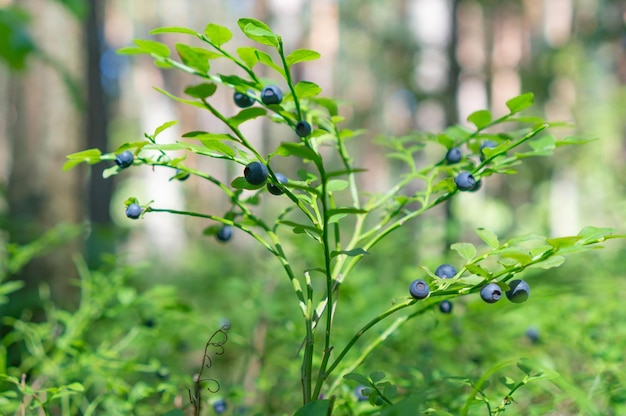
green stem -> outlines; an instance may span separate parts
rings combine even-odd
[[[298,97],[297,97],[291,76],[289,67],[286,61],[284,53],[282,38],[278,38],[279,43],[278,48],[278,52],[282,62],[287,83],[292,95],[294,102],[298,118],[298,120],[302,120],[302,114]]]

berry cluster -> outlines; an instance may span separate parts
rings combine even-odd
[[[508,283],[508,289],[504,292],[508,300],[515,303],[523,303],[530,297],[530,286],[524,280],[516,279]],[[480,291],[480,296],[482,300],[488,303],[494,303],[501,299],[503,290],[500,287],[505,285],[492,282],[482,287]],[[423,280],[419,279],[414,281],[410,284],[409,291],[410,295],[415,299],[421,300],[429,296],[430,291],[428,283]],[[451,279],[457,275],[457,271],[455,267],[449,264],[442,264],[436,268],[435,273],[436,276],[443,279]],[[439,308],[442,313],[451,313],[453,305],[450,301],[444,300],[439,304]]]

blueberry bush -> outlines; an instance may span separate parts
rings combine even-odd
[[[357,414],[468,414],[478,408],[491,415],[501,414],[512,404],[519,389],[531,382],[555,377],[553,372],[530,360],[506,360],[478,377],[466,375],[460,380],[471,388],[461,402],[458,396],[436,409],[429,405],[422,395],[379,370],[362,375],[359,367],[395,333],[402,333],[403,326],[435,309],[453,315],[452,301],[464,297],[478,297],[490,304],[505,301],[517,304],[529,300],[531,286],[519,277],[533,270],[559,267],[567,255],[590,251],[606,240],[624,237],[613,229],[587,226],[576,235],[552,238],[534,234],[504,238],[483,227],[475,231],[483,245],[457,241],[450,248],[458,258],[431,270],[428,265],[417,265],[411,282],[389,280],[384,284],[397,286],[397,297],[369,306],[370,319],[342,344],[334,334],[353,325],[341,319],[341,290],[367,256],[376,256],[376,246],[396,235],[407,222],[416,220],[464,192],[477,192],[496,175],[511,175],[526,158],[549,156],[560,147],[585,143],[590,140],[575,136],[557,137],[552,131],[571,126],[525,113],[533,104],[533,93],[524,93],[507,101],[508,113],[497,117],[487,110],[478,110],[467,117],[468,126],[454,125],[437,134],[417,132],[401,137],[383,137],[377,141],[402,172],[385,192],[374,194],[362,191],[359,175],[367,169],[351,156],[350,148],[364,133],[344,126],[339,100],[322,96],[322,89],[313,82],[295,79],[294,67],[319,58],[318,52],[305,49],[285,51],[282,39],[264,23],[247,17],[238,21],[239,29],[254,45],[228,49],[233,34],[228,28],[212,23],[201,33],[180,26],[155,29],[150,34],[183,34],[201,40],[203,48],[178,42],[174,55],[168,46],[154,40],[136,39],[135,46],[123,48],[119,53],[150,55],[158,67],[186,72],[198,80],[181,93],[155,89],[173,100],[202,109],[221,122],[228,132],[188,131],[175,143],[159,143],[159,135],[177,122],[167,121],[140,140],[127,142],[109,154],[93,148],[69,155],[65,168],[102,162],[112,164],[103,174],[107,178],[129,169],[154,168],[171,169],[172,177],[182,181],[192,175],[207,181],[231,203],[226,213],[174,209],[129,197],[126,202],[126,215],[132,219],[165,214],[188,216],[213,222],[204,232],[227,244],[234,232],[246,234],[268,252],[282,268],[301,316],[302,347],[293,353],[300,359],[298,389],[300,408],[291,410],[298,416]],[[211,380],[197,374],[190,386],[188,403],[179,406],[196,415],[210,406],[217,415],[230,411],[226,402],[205,393],[215,391]],[[260,118],[282,126],[282,142],[268,152],[263,152],[242,132],[241,125]],[[234,178],[217,177],[190,165],[180,151],[236,165],[240,175]],[[218,89],[231,89],[237,112],[219,110],[210,100]],[[289,249],[294,236],[310,242],[309,264],[302,265],[298,254]],[[502,376],[499,380],[506,392],[491,394],[490,379],[516,364],[523,376]],[[234,74],[216,74],[211,68],[217,58],[231,62]],[[279,172],[275,170],[283,157],[292,159],[297,169]],[[201,368],[205,369],[210,347],[224,348],[220,340],[208,342]],[[424,162],[425,149],[438,156],[428,164]],[[259,66],[271,72],[271,78],[260,77]],[[156,372],[157,363],[135,370]],[[78,385],[68,384],[62,392],[79,391]],[[226,326],[216,333],[225,337]]]

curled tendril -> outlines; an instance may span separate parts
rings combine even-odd
[[[203,387],[211,393],[217,393],[220,389],[220,384],[216,379],[203,377],[203,370],[211,368],[213,360],[210,356],[219,356],[224,354],[225,350],[223,346],[228,340],[227,332],[231,327],[230,323],[226,323],[221,325],[220,329],[213,333],[205,345],[200,372],[193,377],[194,385],[194,390],[189,389],[189,400],[195,410],[194,415],[199,416],[202,402],[201,398],[201,394]]]

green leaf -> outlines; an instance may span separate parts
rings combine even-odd
[[[332,99],[328,98],[316,98],[315,97],[314,102],[321,106],[326,108],[331,116],[339,115],[338,114],[338,105],[336,101]]]
[[[267,110],[265,108],[257,107],[253,107],[251,108],[243,109],[236,115],[228,119],[229,123],[234,126],[237,127],[246,121],[259,117],[263,116],[267,114]]]
[[[551,135],[545,135],[538,138],[534,139],[529,142],[530,147],[536,152],[540,152],[544,153],[551,154],[554,149],[555,149],[556,145],[555,146],[556,141],[555,137]]]
[[[476,249],[474,245],[470,243],[456,243],[451,245],[451,249],[454,250],[469,263],[476,255]]]
[[[349,184],[346,180],[335,179],[328,181],[328,182],[326,186],[326,191],[329,192],[341,191],[347,188]]]
[[[258,50],[253,47],[241,47],[237,49],[237,53],[247,67],[251,69],[258,63],[259,59],[256,53]]]
[[[521,247],[509,247],[502,249],[497,252],[502,258],[509,258],[514,260],[522,265],[528,264],[532,262],[532,257],[527,250]]]
[[[163,43],[151,40],[147,40],[135,39],[134,42],[140,49],[146,53],[165,58],[169,57],[170,53],[170,49]]]
[[[475,286],[479,284],[484,282],[486,280],[484,276],[476,274],[470,274],[472,275],[467,275],[463,276],[458,279],[459,282],[469,286]],[[469,271],[469,265],[467,268],[468,268]]]
[[[111,166],[103,171],[102,176],[105,179],[118,174],[121,170],[118,166]]]
[[[228,28],[213,23],[209,23],[205,29],[205,34],[210,41],[219,47],[228,42],[232,37],[232,32]]]
[[[305,49],[297,49],[288,55],[286,58],[287,65],[290,66],[300,62],[316,60],[320,58],[320,54],[316,51]]]
[[[351,207],[340,207],[342,208],[337,208],[328,210],[327,215],[328,213],[329,222],[332,217],[337,215],[352,214],[364,214],[368,213],[368,211],[364,209],[357,208]]]
[[[352,257],[369,254],[367,251],[361,248],[357,248],[350,250],[346,250],[332,251],[330,255],[331,257],[335,257],[339,255],[346,255],[350,257]]]
[[[312,82],[306,81],[299,81],[294,87],[295,94],[298,98],[302,99],[303,98],[307,98],[316,96],[321,93],[322,89],[316,84]]]
[[[199,139],[205,147],[211,150],[228,156],[234,159],[235,151],[231,147],[225,144],[221,141],[216,139]]]
[[[375,372],[371,372],[369,376],[372,382],[375,383],[385,378],[385,373],[381,371],[377,371]]]
[[[507,101],[506,105],[510,111],[510,114],[514,114],[519,112],[533,105],[534,99],[534,93],[525,93]]]
[[[184,99],[176,96],[158,87],[154,86],[153,87],[154,89],[159,92],[176,101],[198,107],[199,108],[206,109],[205,105],[201,102],[193,100]]]
[[[242,18],[238,20],[238,25],[246,37],[259,43],[275,47],[279,47],[279,36],[273,33],[268,25],[255,19],[249,18]]]
[[[615,233],[616,230],[612,228],[601,228],[590,226],[585,226],[578,234],[582,239],[581,244],[587,244],[604,241],[606,237],[610,236]]]
[[[155,139],[162,132],[170,127],[174,126],[179,122],[175,120],[171,121],[169,121],[164,123],[155,129],[154,134],[153,132],[152,138]]]
[[[189,28],[172,26],[170,27],[163,27],[154,29],[149,32],[149,33],[153,35],[167,33],[172,33],[187,34],[196,36],[200,35],[195,31]]]
[[[494,248],[494,249],[499,247],[499,242],[498,238],[495,233],[487,229],[483,228],[477,228],[476,232],[479,238],[485,242],[489,247]]]
[[[469,264],[465,266],[468,271],[476,275],[491,279],[492,275],[491,273],[480,266],[481,265],[475,264]]]
[[[147,52],[139,47],[127,46],[128,47],[124,47],[117,49],[116,53],[122,55],[133,55],[146,54]]]
[[[180,43],[176,43],[176,49],[183,63],[188,66],[194,69],[203,74],[205,74],[209,71],[210,67],[209,60],[207,56],[203,53],[201,48],[194,48],[187,45]]]
[[[264,183],[257,185],[253,185],[248,182],[244,177],[237,177],[231,182],[231,186],[235,189],[257,190],[258,189],[262,188],[265,184]]]
[[[370,385],[370,380],[366,377],[360,374],[354,373],[350,373],[343,376],[344,379],[349,380],[355,381],[360,384],[365,385]]]
[[[189,95],[195,98],[204,99],[213,95],[217,88],[216,84],[210,83],[203,83],[185,88],[184,92]]]
[[[490,111],[486,110],[478,110],[468,116],[467,120],[475,125],[478,130],[480,130],[491,122],[492,118]]]
[[[300,230],[307,230],[319,236],[323,235],[322,234],[322,230],[314,226],[310,225],[306,225],[294,222],[295,221],[285,220],[279,220],[278,223],[292,227],[296,233],[300,233]]]
[[[330,400],[325,399],[323,400],[314,400],[297,410],[294,416],[328,416],[330,412]]]
[[[548,259],[529,265],[528,268],[535,268],[548,269],[558,267],[564,263],[565,259],[563,256],[560,256],[556,255],[558,256],[553,256],[548,258]]]
[[[274,153],[274,155],[289,156],[294,156],[302,159],[307,160],[313,161],[316,165],[322,163],[322,159],[314,150],[307,146],[303,143],[286,142],[281,144]]]
[[[68,170],[77,165],[81,163],[85,162],[89,164],[94,164],[100,162],[102,153],[98,148],[93,148],[71,154],[66,156],[68,160],[63,167],[63,171]]]
[[[551,238],[545,241],[551,246],[558,249],[569,247],[575,245],[583,237],[579,236],[571,236],[567,237]]]
[[[517,383],[511,378],[507,376],[502,376],[498,378],[499,382],[508,388],[511,389],[516,386]]]
[[[277,72],[284,78],[286,78],[285,72],[283,68],[275,64],[272,58],[268,53],[258,50],[255,51],[256,58],[257,57],[259,62],[271,68]]]
[[[257,85],[253,82],[244,79],[238,76],[234,75],[220,75],[220,78],[224,84],[230,85],[234,87],[242,87],[243,90],[250,88],[257,88]]]

